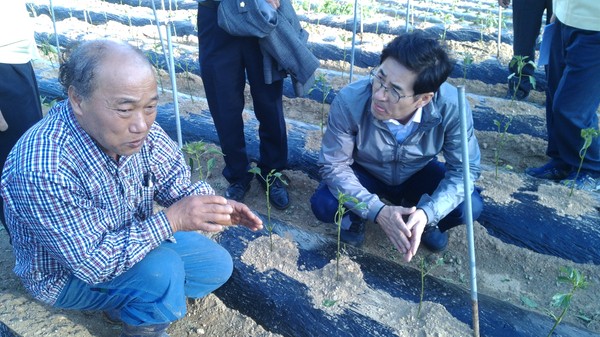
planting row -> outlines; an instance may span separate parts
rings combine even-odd
[[[130,40],[145,51],[156,67],[167,70],[165,59],[159,38],[158,30],[154,25],[156,21],[152,8],[152,1],[133,0],[125,1],[110,0],[112,1],[93,1],[76,3],[63,1],[54,4],[54,14],[56,19],[61,47],[67,46],[89,35],[117,37]],[[197,2],[188,0],[171,3],[171,10],[164,11],[160,9],[157,12],[160,21],[170,20],[174,27],[174,35],[179,37],[173,43],[176,62],[175,72],[190,72],[199,75],[195,14]],[[301,16],[311,34],[308,46],[318,59],[325,61],[337,61],[350,62],[351,45],[347,36],[341,37],[324,34],[319,36],[315,32],[327,31],[326,27],[348,31],[351,27],[351,17],[309,13]],[[393,37],[386,35],[401,33],[405,28],[392,19],[385,19],[385,14],[383,19],[375,17],[361,21],[361,30],[365,35],[356,40],[356,47],[354,53],[354,65],[361,68],[370,68],[376,66],[379,60],[380,45],[371,46],[373,40],[388,40]],[[468,78],[492,84],[505,83],[509,74],[506,65],[500,63],[491,55],[487,60],[465,64],[459,59],[451,76],[457,78],[465,75],[465,67],[469,67]],[[487,41],[496,39],[493,35],[482,33],[467,26],[459,29],[446,30],[445,26],[437,24],[424,29],[435,37],[444,35],[447,40],[470,42],[482,39]],[[36,37],[39,44],[51,48],[55,44],[53,25],[38,26]],[[44,15],[51,16],[51,10],[47,3],[39,0],[29,3],[30,11],[35,15]],[[536,77],[539,91],[545,89],[545,78],[539,71]],[[504,34],[503,41],[510,42],[510,35]],[[163,27],[162,39],[165,46],[165,31]],[[317,91],[312,98],[319,99]],[[104,29],[91,29],[102,25]],[[334,95],[328,95],[329,101]],[[74,19],[78,24],[71,24]],[[390,2],[386,8],[393,6]],[[417,8],[418,1],[413,6]]]

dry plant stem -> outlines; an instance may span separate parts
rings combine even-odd
[[[426,273],[425,272],[425,262],[424,258],[421,258],[420,260],[421,274],[421,286],[420,299],[417,314],[417,318],[421,317],[420,316],[424,294],[424,281]]]

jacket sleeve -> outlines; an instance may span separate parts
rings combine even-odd
[[[354,161],[353,157],[356,135],[359,130],[360,117],[365,109],[363,105],[349,107],[341,95],[337,95],[331,105],[327,129],[323,137],[319,161],[321,177],[333,195],[337,197],[338,191],[350,196],[357,198],[359,202],[364,202],[367,207],[361,210],[352,210],[363,218],[373,220],[384,205],[377,195],[369,192],[366,188],[362,186],[351,167]],[[351,210],[355,205],[347,202],[346,207]],[[359,113],[351,109],[362,109]]]
[[[460,119],[458,108],[455,104],[448,104],[444,107],[450,111],[446,111],[447,120],[443,122],[445,130],[444,135],[444,142],[442,152],[445,160],[446,168],[446,172],[445,176],[431,196],[426,194],[422,196],[416,207],[423,209],[427,215],[428,219],[428,224],[436,224],[464,201],[465,196],[463,174],[463,166],[461,142]],[[480,150],[474,131],[472,113],[467,101],[467,132],[469,159],[470,178],[473,183],[480,176]],[[473,192],[473,185],[469,193]]]

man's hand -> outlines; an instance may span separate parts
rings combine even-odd
[[[404,256],[404,260],[408,263],[414,257],[420,244],[421,236],[427,222],[427,217],[422,210],[415,207],[407,208],[399,206],[385,206],[380,212],[376,221],[382,228],[392,243]],[[407,222],[403,219],[408,216]]]
[[[234,200],[228,200],[228,203],[232,206],[233,210],[231,217],[231,221],[233,225],[241,225],[246,227],[253,231],[261,230],[263,228],[262,221],[256,214],[251,211],[249,207],[242,203],[238,202]]]
[[[427,224],[427,215],[422,209],[418,209],[410,215],[406,223],[407,227],[411,228],[410,247],[409,251],[405,253],[404,258],[405,262],[410,262],[411,260],[416,254],[421,241],[421,237],[424,230]]]
[[[165,210],[165,214],[172,228],[173,232],[201,230],[209,232],[217,232],[222,230],[224,226],[233,225],[239,223],[253,230],[262,229],[262,221],[246,206],[231,200],[228,200],[220,196],[207,195],[203,196],[189,196],[182,199],[175,203]]]
[[[500,6],[506,8],[510,5],[510,0],[498,0],[499,7]]]

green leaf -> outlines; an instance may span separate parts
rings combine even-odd
[[[521,296],[520,299],[523,304],[530,308],[537,308],[538,306],[538,304],[536,302],[525,296]]]
[[[336,304],[337,301],[336,300],[324,299],[322,303],[323,306],[327,307],[331,307]]]
[[[568,307],[569,306],[572,295],[563,293],[564,294],[555,294],[552,298],[551,306],[558,307],[563,309]]]

